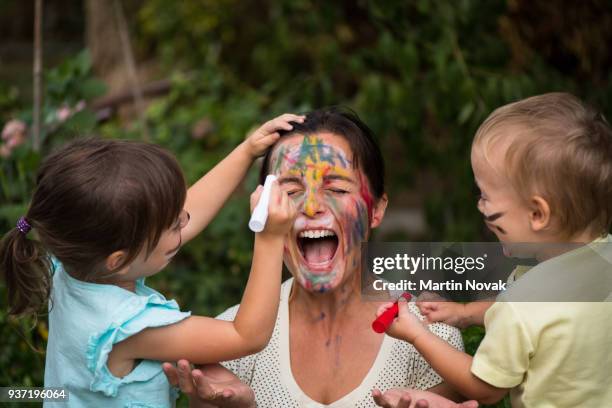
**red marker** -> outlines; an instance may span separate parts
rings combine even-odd
[[[377,318],[376,318],[372,324],[373,330],[377,333],[382,333],[386,331],[397,316],[399,311],[398,302],[397,300],[390,309],[388,309]],[[410,301],[412,296],[408,293],[404,292],[401,296],[408,302]]]

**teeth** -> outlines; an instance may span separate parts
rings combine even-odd
[[[321,238],[329,236],[333,236],[337,235],[332,231],[330,230],[304,230],[306,231],[302,231],[299,235],[300,238]]]

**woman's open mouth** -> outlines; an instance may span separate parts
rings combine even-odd
[[[297,243],[303,262],[313,274],[323,274],[331,271],[331,267],[338,251],[339,241],[337,234],[331,229],[308,229],[300,232],[297,237]]]

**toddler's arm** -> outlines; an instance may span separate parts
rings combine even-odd
[[[251,271],[238,313],[234,321],[229,322],[201,316],[193,316],[174,324],[157,328],[149,328],[115,345],[109,359],[109,368],[113,373],[113,367],[125,367],[126,363],[138,359],[147,359],[165,361],[174,361],[185,359],[197,364],[203,364],[234,359],[258,352],[266,346],[274,328],[279,302],[280,286],[285,235],[289,232],[296,214],[292,200],[281,190],[275,181],[272,186],[266,229],[255,236],[254,253]],[[251,198],[252,208],[258,200],[262,190],[260,185]]]
[[[224,159],[189,188],[184,209],[190,213],[190,221],[181,232],[183,245],[202,231],[211,221],[244,177],[254,159],[261,155],[279,139],[279,130],[292,130],[292,125],[288,122],[303,122],[305,117],[291,114],[284,114],[265,123],[249,136]]]
[[[481,403],[491,404],[497,402],[506,394],[508,390],[492,386],[475,376],[471,373],[472,357],[464,352],[458,350],[428,330],[424,323],[409,311],[406,300],[400,299],[399,306],[399,315],[386,332],[390,336],[410,342],[445,381],[458,392],[468,398],[477,400]],[[380,307],[377,315],[381,314],[387,309],[391,307],[391,302]]]

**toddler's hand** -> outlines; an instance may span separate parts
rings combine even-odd
[[[401,297],[398,302],[398,307],[399,311],[398,315],[394,320],[386,332],[389,336],[413,343],[417,336],[428,331],[424,323],[420,321],[418,317],[409,311],[408,302]],[[390,302],[379,307],[375,317],[378,317],[388,309],[392,307],[394,303]]]
[[[268,217],[263,231],[259,233],[260,235],[273,236],[279,236],[283,237],[290,231],[297,214],[294,203],[285,192],[281,191],[277,181],[272,182],[268,210]],[[259,200],[263,189],[264,188],[260,185],[251,196],[251,210],[252,212]]]
[[[460,328],[465,328],[465,305],[461,303],[446,301],[441,297],[433,298],[428,294],[424,292],[417,300],[416,304],[420,311],[426,318],[427,322],[431,323],[440,322]]]
[[[293,127],[290,122],[295,122],[302,123],[306,116],[291,114],[283,114],[265,123],[247,137],[244,143],[247,150],[253,159],[265,154],[263,153],[278,140],[279,136],[278,130],[291,130]]]

